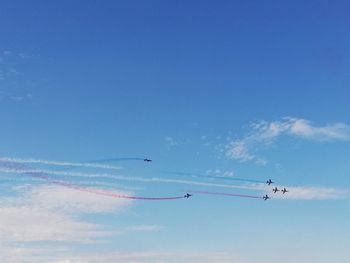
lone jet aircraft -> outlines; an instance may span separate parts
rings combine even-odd
[[[267,199],[271,199],[270,198],[267,194],[262,198],[266,201]]]
[[[276,186],[272,191],[275,193],[278,191],[280,191]]]
[[[284,189],[280,191],[284,194],[289,191],[285,188]]]
[[[188,198],[192,196],[192,194],[186,193],[184,196],[184,198]]]
[[[147,162],[151,162],[153,160],[145,158],[144,161]]]
[[[266,181],[266,184],[271,185],[273,183],[275,183],[270,179]]]

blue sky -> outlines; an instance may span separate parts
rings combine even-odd
[[[0,262],[144,262],[200,262],[271,263],[349,262],[350,181],[349,177],[350,135],[349,99],[350,95],[350,22],[348,1],[316,1],[186,1],[2,1],[0,11],[0,143]],[[272,198],[268,203],[260,199],[194,194],[193,198],[167,201],[148,201],[121,199],[80,191],[90,189],[121,195],[154,197],[181,196],[189,190],[260,196],[268,193]],[[265,181],[272,178],[278,187],[287,187],[290,191],[284,195],[270,192],[272,188],[249,180]],[[85,162],[110,158],[146,158],[154,159],[151,163],[135,160],[94,163],[90,166]],[[48,176],[50,180],[30,177],[28,169],[35,174]],[[58,181],[78,185],[80,190],[62,186]],[[247,179],[244,183],[234,178]]]

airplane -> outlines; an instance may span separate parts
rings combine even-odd
[[[184,198],[188,198],[192,196],[192,194],[186,193],[184,196]]]
[[[289,191],[285,188],[284,189],[280,191],[284,194]]]
[[[266,181],[266,184],[271,185],[273,183],[275,183],[270,179]]]
[[[145,158],[144,161],[147,162],[151,162],[153,160]]]
[[[278,191],[280,191],[276,186],[272,191],[275,193]]]
[[[267,199],[271,199],[270,198],[267,194],[264,196],[263,197],[263,198],[266,202]]]

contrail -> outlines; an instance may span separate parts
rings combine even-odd
[[[69,188],[83,192],[106,196],[116,198],[128,199],[137,200],[159,201],[172,200],[183,199],[186,197],[182,196],[162,197],[151,197],[133,196],[117,194],[110,192],[102,190],[97,189],[85,188],[78,185],[69,183],[64,181],[56,180],[46,175],[44,174],[46,173],[28,171],[28,168],[22,165],[15,168],[12,170],[29,175],[34,178],[37,178],[45,180],[51,183]],[[23,168],[27,168],[27,170],[23,170]]]
[[[166,171],[163,171],[161,172],[165,174],[180,175],[189,176],[193,176],[197,178],[206,178],[223,180],[232,181],[237,181],[255,183],[265,183],[265,181],[259,180],[248,179],[242,178],[230,177],[226,176],[222,176],[208,175],[200,174],[185,172]]]
[[[248,198],[261,199],[264,197],[258,196],[248,195],[238,194],[226,193],[218,192],[200,191],[190,190],[187,192],[191,193],[207,195],[218,195],[222,196],[237,197]]]
[[[109,165],[95,163],[91,163],[71,162],[63,162],[47,160],[37,159],[22,159],[16,158],[0,157],[0,162],[15,163],[28,164],[32,163],[33,165],[34,163],[47,165],[58,166],[82,167],[91,168],[111,169],[112,170],[120,170],[120,167]]]

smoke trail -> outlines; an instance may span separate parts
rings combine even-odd
[[[30,163],[34,164],[34,163],[47,165],[58,166],[78,167],[95,168],[107,169],[116,170],[120,170],[120,167],[109,165],[94,163],[64,162],[46,160],[38,159],[22,159],[16,158],[0,157],[0,162],[9,163],[30,164]]]
[[[109,158],[105,159],[91,160],[83,163],[104,163],[108,162],[123,161],[144,161],[145,159],[146,158],[134,157],[128,157],[124,158]]]
[[[74,177],[97,178],[104,179],[108,179],[118,181],[145,182],[143,183],[159,183],[191,185],[209,187],[217,187],[235,189],[260,190],[266,190],[266,187],[259,186],[255,185],[241,185],[223,184],[203,182],[187,180],[173,179],[160,178],[154,177],[150,178],[136,177],[131,177],[119,175],[115,175],[103,173],[97,174],[74,172],[55,171],[47,170],[29,169],[27,168],[21,171],[6,168],[4,169],[0,167],[0,171],[9,173],[13,172],[18,173],[34,172],[47,174],[52,175],[56,175]]]
[[[111,188],[121,189],[122,188],[132,190],[141,190],[145,188],[137,187],[131,187],[119,184],[117,184],[109,182],[98,181],[94,180],[95,181],[87,180],[89,181],[82,180],[78,180],[80,181],[75,181],[73,182],[77,185],[88,187],[96,186],[100,187]],[[42,179],[33,177],[34,176],[28,177],[22,177],[4,176],[0,176],[0,185],[4,185],[6,183],[11,183],[12,184],[18,182],[24,183],[37,182],[42,182]],[[42,171],[30,169],[25,170],[21,170],[21,172],[17,171],[13,169],[4,169],[0,168],[0,172],[11,173],[21,174],[32,173],[41,173]]]
[[[262,197],[261,196],[245,195],[241,194],[237,194],[227,193],[218,192],[200,191],[190,190],[187,192],[192,193],[207,195],[216,195],[225,196],[236,197],[247,198],[262,199]]]
[[[36,178],[44,179],[45,180],[51,183],[62,186],[72,189],[84,192],[111,197],[116,198],[128,199],[137,200],[146,200],[153,201],[172,200],[182,199],[186,198],[184,196],[164,197],[147,197],[133,196],[116,194],[111,192],[106,191],[97,189],[85,188],[82,187],[75,184],[68,183],[63,181],[55,180],[47,176],[39,174],[33,173],[27,173],[30,175]]]
[[[162,171],[162,173],[166,174],[175,175],[192,176],[198,178],[204,178],[215,179],[231,181],[237,181],[253,183],[265,183],[265,181],[249,179],[232,177],[224,176],[208,175],[192,173],[185,172],[167,171]]]
[[[97,164],[97,165],[99,164],[112,162],[123,161],[144,161],[145,159],[146,158],[132,157],[127,157],[123,158],[116,158],[100,159],[81,162],[84,164],[90,165]],[[72,165],[71,167],[67,167],[64,169],[62,170],[71,170],[75,168],[80,168],[77,166],[73,167]]]
[[[17,166],[13,163],[9,163],[9,167],[10,166],[15,169],[11,170],[14,171],[24,174],[22,173],[29,175],[34,178],[37,178],[45,180],[51,183],[69,188],[83,192],[106,196],[116,198],[128,199],[137,200],[160,201],[171,200],[183,199],[185,198],[184,196],[162,197],[147,197],[133,196],[117,194],[110,192],[102,190],[97,189],[85,188],[78,185],[69,183],[64,181],[56,180],[48,176],[44,173],[38,172],[28,171],[28,167],[26,167],[22,165]],[[24,167],[27,170],[23,170]]]

